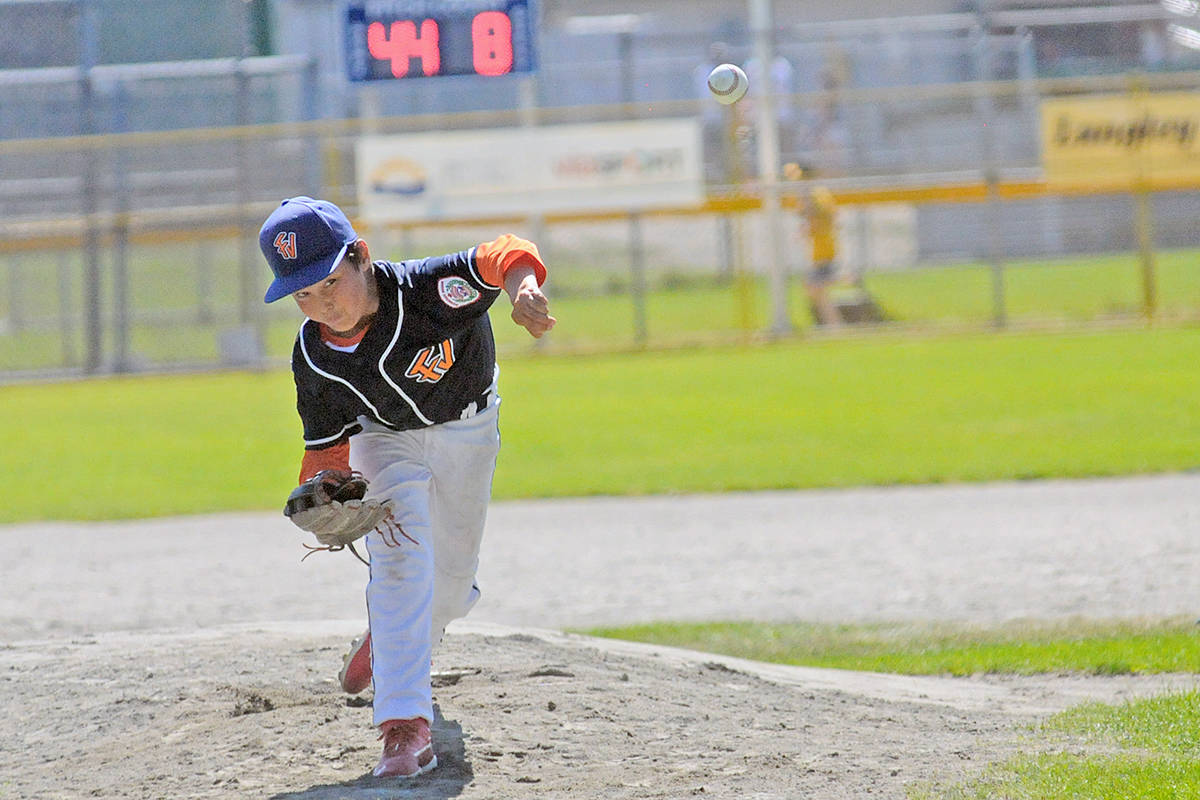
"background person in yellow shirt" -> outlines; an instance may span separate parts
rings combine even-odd
[[[799,195],[797,202],[799,212],[805,221],[811,249],[811,262],[805,285],[816,323],[828,326],[840,325],[842,320],[830,294],[830,288],[837,281],[835,261],[837,252],[837,245],[835,224],[836,202],[831,192],[823,186],[815,186],[805,195]],[[788,164],[786,176],[790,181],[800,178],[799,166]]]

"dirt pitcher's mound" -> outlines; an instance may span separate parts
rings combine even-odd
[[[904,786],[915,781],[953,778],[1004,755],[1016,741],[1019,723],[1087,696],[1107,700],[1195,679],[1059,679],[955,680],[869,675],[762,665],[697,653],[499,627],[463,626],[447,637],[435,660],[437,770],[411,783],[371,779],[379,747],[370,719],[369,694],[349,699],[333,680],[354,622],[242,625],[187,632],[113,633],[67,640],[17,642],[0,650],[0,775],[0,797],[9,798],[473,798],[496,800],[523,798],[792,798],[904,797]]]

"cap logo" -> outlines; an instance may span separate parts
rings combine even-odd
[[[274,240],[273,245],[282,258],[289,260],[293,260],[297,257],[296,244],[296,236],[294,232],[280,232]]]

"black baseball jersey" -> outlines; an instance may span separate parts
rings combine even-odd
[[[325,345],[318,324],[308,319],[302,324],[293,350],[292,365],[306,449],[322,449],[361,431],[357,419],[361,414],[395,430],[408,430],[468,417],[488,404],[487,394],[496,378],[495,343],[487,311],[502,290],[480,277],[473,248],[453,254],[398,262],[375,261],[373,267],[379,294],[379,310],[354,352],[341,352]]]

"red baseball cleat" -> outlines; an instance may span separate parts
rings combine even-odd
[[[399,720],[388,720],[380,726],[384,746],[380,761],[372,773],[376,777],[412,778],[431,770],[437,766],[437,759],[432,748],[432,739],[429,723],[422,718]]]
[[[353,695],[361,692],[371,685],[372,679],[371,652],[371,638],[369,629],[352,641],[349,651],[343,658],[343,666],[338,676],[339,682],[344,691]]]

